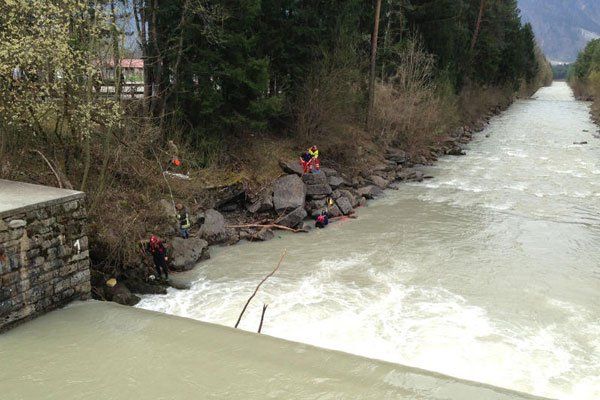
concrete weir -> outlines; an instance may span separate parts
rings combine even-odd
[[[292,342],[231,328],[105,302],[74,302],[65,308],[18,327],[0,336],[0,355],[10,368],[0,368],[0,392],[6,399],[110,399],[114,400],[153,399],[194,400],[198,399],[233,400],[293,399],[394,400],[543,400],[538,397],[492,386],[458,379],[431,372]]]
[[[88,241],[85,233],[86,213],[84,202],[84,193],[80,192],[4,180],[0,180],[0,332],[16,324],[64,305],[73,300],[90,298],[90,279]]]

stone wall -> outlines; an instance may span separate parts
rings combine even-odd
[[[11,210],[0,212],[0,332],[17,323],[54,309],[76,299],[88,299],[91,291],[88,244],[88,240],[85,233],[86,215],[83,193],[76,193],[68,196]]]

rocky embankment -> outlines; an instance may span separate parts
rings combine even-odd
[[[352,175],[324,165],[319,173],[304,174],[298,160],[280,160],[282,175],[268,185],[253,193],[240,186],[224,187],[215,194],[212,208],[203,211],[189,212],[192,224],[191,237],[185,240],[176,236],[176,229],[162,235],[169,247],[170,271],[177,272],[190,270],[201,261],[209,258],[209,247],[215,245],[233,245],[242,240],[251,241],[266,241],[275,237],[274,231],[279,229],[306,232],[313,229],[316,216],[327,207],[330,217],[334,218],[352,215],[357,207],[366,205],[367,201],[381,196],[386,188],[394,188],[399,182],[416,181],[432,178],[421,171],[422,166],[430,165],[440,157],[447,155],[460,156],[466,154],[462,146],[470,141],[474,132],[482,131],[491,116],[501,112],[501,108],[495,108],[488,117],[479,120],[473,127],[460,128],[416,156],[411,157],[401,149],[389,148],[381,156],[380,162],[370,164],[357,174]],[[140,299],[132,293],[165,293],[167,284],[153,280],[154,269],[147,256],[142,265],[117,278],[118,284],[112,288],[106,285],[107,276],[96,276],[92,281],[97,297],[123,304],[133,305]],[[162,200],[165,217],[174,221],[172,201]],[[178,287],[177,279],[171,279],[169,285]],[[328,198],[333,202],[328,206]]]

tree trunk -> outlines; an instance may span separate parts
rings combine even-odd
[[[116,101],[120,103],[121,97],[122,87],[121,80],[122,72],[120,50],[118,33],[117,26],[117,21],[115,9],[115,0],[112,0],[110,4],[111,12],[111,17],[113,26],[112,29],[112,34],[113,60],[114,65],[115,69],[115,80],[114,84]]]
[[[369,99],[367,115],[367,126],[370,130],[372,126],[372,116],[374,104],[376,69],[377,47],[378,37],[379,23],[381,7],[381,0],[376,0],[376,4],[374,20],[374,26],[371,41],[371,53],[370,66],[369,89]]]
[[[152,0],[152,6],[150,7],[151,15],[148,20],[149,28],[148,26],[149,42],[150,40],[153,55],[152,58],[152,92],[151,113],[155,118],[161,115],[160,105],[163,94],[161,91],[161,86],[163,61],[161,55],[159,44],[158,35],[157,17],[158,1],[156,0]]]
[[[143,68],[144,90],[143,110],[144,115],[149,109],[150,100],[152,95],[151,76],[151,63],[149,57],[149,46],[147,34],[147,23],[148,23],[145,10],[146,6],[143,0],[133,0],[133,12],[136,29],[139,39],[139,44],[142,51]]]
[[[472,53],[476,45],[478,37],[480,32],[482,19],[483,17],[484,10],[485,4],[485,0],[480,0],[480,5],[478,17],[476,23],[471,42],[470,48],[470,52]]]

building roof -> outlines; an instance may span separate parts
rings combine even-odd
[[[123,69],[124,68],[143,69],[144,65],[144,63],[143,59],[121,59],[120,61],[120,65]],[[106,61],[105,65],[108,67],[115,67],[115,63],[113,59]]]

